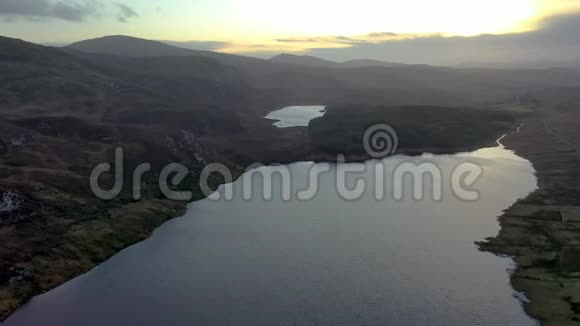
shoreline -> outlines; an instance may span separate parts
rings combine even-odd
[[[569,144],[557,144],[546,125],[545,117],[538,115],[524,120],[525,125],[519,133],[509,134],[503,139],[506,147],[531,162],[534,167],[538,181],[538,189],[515,203],[499,217],[500,231],[498,235],[476,243],[482,251],[512,258],[517,265],[511,276],[511,284],[515,291],[523,293],[529,301],[523,301],[525,312],[543,325],[580,325],[580,266],[578,262],[580,255],[580,220],[576,221],[566,220],[567,210],[579,212],[580,200],[575,195],[580,187],[580,183],[574,175],[574,167],[580,166],[580,159],[576,151],[569,148]]]

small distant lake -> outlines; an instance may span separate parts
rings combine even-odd
[[[289,106],[279,110],[271,112],[263,118],[278,121],[273,124],[278,128],[301,127],[306,127],[309,125],[310,121],[316,118],[324,116],[326,112],[326,106],[315,105],[313,106]]]
[[[251,185],[255,196],[248,201],[236,195],[233,200],[204,200],[189,204],[187,214],[163,225],[148,239],[121,252],[88,273],[30,301],[5,322],[2,326],[116,326],[265,325],[341,325],[348,326],[419,325],[442,326],[485,325],[519,326],[536,325],[535,321],[525,314],[517,295],[509,285],[509,272],[513,265],[513,260],[478,251],[474,242],[496,235],[499,229],[497,218],[506,208],[535,189],[536,181],[531,163],[501,147],[453,155],[394,156],[381,161],[386,175],[402,163],[432,162],[440,168],[446,180],[457,165],[467,161],[480,165],[485,171],[474,187],[480,194],[480,200],[471,202],[458,199],[445,184],[441,201],[430,200],[414,201],[409,194],[404,200],[393,200],[387,189],[386,200],[377,200],[370,191],[357,201],[346,201],[337,194],[335,172],[339,165],[332,165],[330,171],[319,176],[319,191],[312,200],[282,200],[277,191],[280,180],[273,178],[274,195],[271,200],[262,199],[263,185],[258,181]],[[310,172],[321,167],[318,163],[303,162],[287,165],[297,190],[305,189]],[[376,160],[346,166],[367,168],[359,175],[373,185]],[[233,184],[235,195],[241,192],[243,178]],[[274,167],[262,167],[266,172]]]

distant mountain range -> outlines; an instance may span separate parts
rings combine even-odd
[[[281,54],[270,59],[276,62],[290,64],[310,66],[334,68],[353,68],[376,67],[385,67],[389,68],[406,67],[414,66],[415,67],[431,67],[428,65],[417,65],[407,64],[365,59],[353,60],[342,62],[338,62],[330,61],[311,56],[303,55],[305,56],[290,54]]]
[[[252,88],[254,92],[244,92],[245,96],[256,96],[261,103],[266,97],[270,101],[284,102],[286,98],[310,103],[355,102],[369,102],[399,104],[479,105],[503,98],[507,100],[529,88],[568,85],[577,85],[580,81],[580,74],[575,69],[519,69],[515,70],[499,69],[443,67],[424,65],[415,65],[369,60],[355,60],[344,62],[334,62],[310,56],[302,56],[290,54],[281,54],[269,60],[217,52],[186,49],[156,41],[142,39],[126,36],[108,36],[74,43],[62,48],[66,52],[80,56],[90,56],[92,60],[107,61],[118,66],[129,58],[139,59],[150,58],[158,58],[174,72],[180,72],[180,60],[171,60],[170,58],[185,57],[210,58],[220,64],[233,68],[237,75],[237,84]],[[103,54],[115,56],[119,59],[107,58]],[[126,64],[136,64],[132,60]]]
[[[227,63],[234,64],[244,63],[248,64],[269,61],[278,63],[326,68],[358,68],[371,67],[398,68],[405,67],[428,68],[433,66],[422,64],[408,64],[384,61],[364,59],[359,59],[342,62],[331,61],[308,55],[282,54],[275,56],[268,60],[251,57],[209,51],[184,48],[159,41],[149,40],[120,35],[116,35],[75,42],[63,48],[85,52],[106,54],[131,57],[187,56],[203,56],[215,58]],[[580,69],[580,60],[563,62],[551,61],[530,61],[523,60],[516,62],[467,62],[455,65],[454,68],[497,69],[538,69],[565,68]]]
[[[556,68],[565,69],[580,69],[580,60],[574,61],[531,61],[523,59],[517,62],[467,62],[454,66],[457,68],[472,68],[495,69],[558,69]]]
[[[183,48],[167,44],[160,41],[155,41],[126,36],[116,35],[118,36],[109,36],[77,42],[66,46],[66,48],[84,52],[108,54],[112,55],[134,57],[180,56],[189,56],[193,55],[213,57],[232,62],[249,61],[255,62],[267,60],[208,51],[201,51]],[[332,68],[351,68],[374,67],[387,67],[389,68],[411,66],[422,67],[430,67],[426,65],[413,65],[373,60],[353,60],[340,63],[326,60],[311,56],[303,56],[291,54],[281,54],[269,59],[273,62],[288,64]]]

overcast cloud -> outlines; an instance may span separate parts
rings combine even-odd
[[[438,65],[456,65],[464,63],[475,66],[483,66],[489,63],[493,65],[499,64],[528,66],[535,64],[543,66],[558,63],[580,63],[580,14],[553,17],[546,21],[541,28],[535,31],[515,34],[493,35],[484,35],[472,37],[445,37],[436,35],[377,42],[369,36],[365,42],[359,39],[348,48],[311,48],[306,54],[336,61],[344,61],[356,58],[360,58],[409,63],[422,63]]]
[[[82,21],[88,17],[96,14],[101,6],[100,3],[94,0],[64,1],[34,0],[0,0],[0,15],[7,17],[21,17],[34,19],[45,18],[53,18],[77,22]]]
[[[55,19],[76,22],[82,22],[91,17],[95,17],[102,13],[102,9],[105,7],[99,0],[4,0],[0,0],[0,17],[4,17],[3,22],[16,22],[18,18],[22,18],[41,21],[49,19]],[[116,19],[120,22],[126,23],[129,19],[140,16],[135,10],[126,4],[117,1],[113,6],[116,13]]]

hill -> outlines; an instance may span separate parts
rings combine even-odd
[[[389,68],[409,66],[424,67],[429,67],[426,65],[407,65],[405,64],[365,59],[351,60],[343,62],[338,62],[330,61],[315,57],[314,56],[286,54],[281,54],[269,59],[272,61],[280,63],[328,68],[354,68],[377,67],[382,67]]]
[[[310,66],[332,68],[336,68],[340,67],[340,64],[335,62],[324,60],[316,57],[310,56],[304,56],[289,54],[280,54],[269,59],[274,62],[289,64],[298,65]]]
[[[580,85],[580,72],[572,69],[550,69],[544,70],[463,69],[401,64],[369,60],[356,60],[343,63],[332,62],[313,57],[285,54],[266,60],[208,51],[198,51],[183,49],[153,41],[121,36],[111,36],[104,38],[89,40],[74,44],[67,48],[93,53],[146,57],[168,57],[183,56],[208,57],[216,60],[222,64],[232,66],[240,75],[243,84],[253,89],[249,95],[256,104],[255,110],[262,112],[273,105],[277,106],[299,102],[308,103],[317,103],[343,102],[348,99],[351,103],[372,102],[378,105],[388,104],[393,105],[457,105],[480,106],[509,101],[529,88],[535,88]],[[143,49],[141,53],[130,49]]]
[[[66,46],[65,49],[87,53],[100,54],[105,54],[117,56],[134,57],[167,57],[190,56],[210,57],[216,59],[225,64],[232,64],[243,65],[266,62],[266,60],[209,51],[200,51],[182,48],[156,41],[121,35],[115,35],[81,41]]]
[[[342,63],[341,66],[344,67],[351,68],[374,67],[384,67],[389,68],[409,66],[424,67],[430,67],[426,65],[410,65],[399,63],[390,62],[374,60],[364,59],[360,59],[358,60],[350,60]]]
[[[66,47],[84,52],[108,54],[120,56],[139,57],[177,56],[185,56],[200,55],[198,51],[180,48],[155,41],[126,36],[119,35],[115,36],[109,36],[72,43]]]

